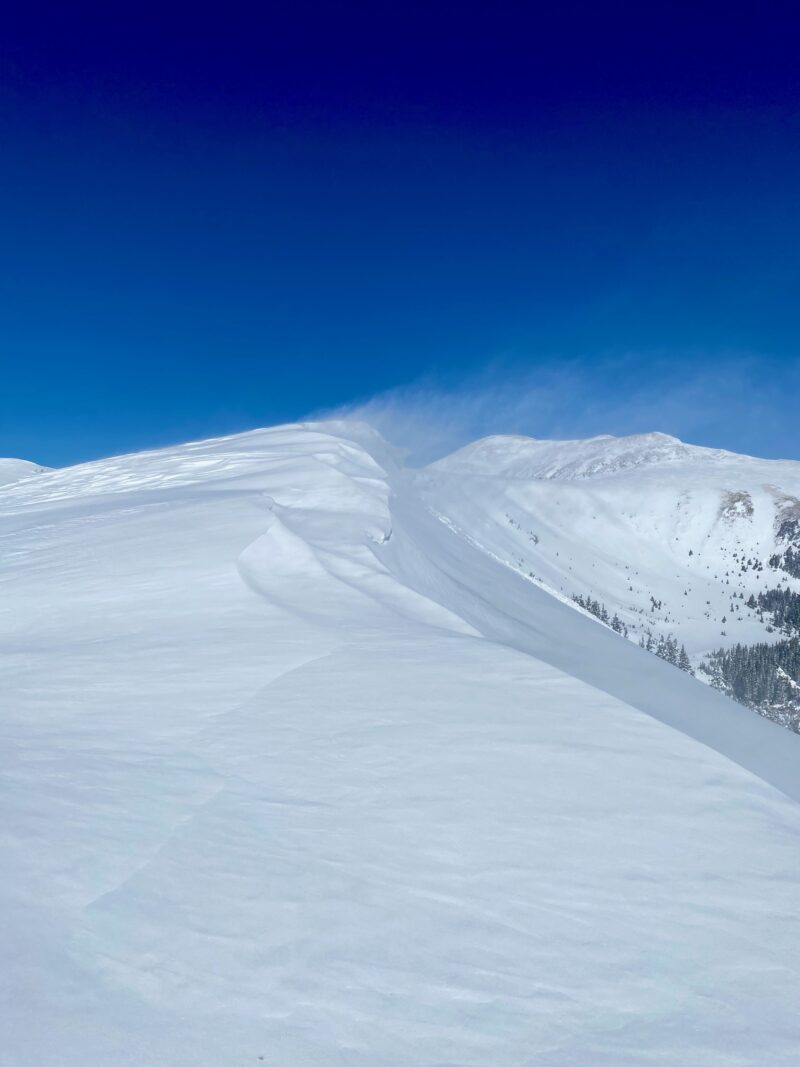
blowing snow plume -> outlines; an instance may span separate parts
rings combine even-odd
[[[800,392],[800,372],[797,367],[775,366],[767,359],[745,355],[727,356],[696,354],[691,356],[633,355],[542,362],[536,368],[524,370],[500,360],[457,382],[429,377],[315,415],[360,419],[373,425],[387,440],[406,449],[411,465],[424,465],[469,442],[490,434],[519,434],[541,438],[571,439],[605,434],[622,435],[661,431],[689,441],[777,457],[800,456],[800,432],[796,423],[796,399]]]

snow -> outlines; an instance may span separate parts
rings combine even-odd
[[[47,469],[29,461],[19,459],[5,458],[0,458],[0,486],[6,485],[19,480],[30,477],[36,474],[43,472]]]
[[[556,507],[539,512],[541,483],[568,499],[566,480],[466,474],[457,462],[414,473],[366,425],[333,422],[287,426],[46,473],[0,488],[0,664],[4,673],[0,762],[0,946],[5,980],[0,1007],[0,1064],[16,1067],[264,1064],[388,1067],[795,1064],[798,1039],[800,741],[620,638],[530,580],[510,556],[522,535],[504,516],[510,502],[546,537],[581,537]],[[700,463],[684,458],[666,465],[694,471],[700,495],[709,491]],[[616,479],[660,467],[625,463]]]
[[[486,550],[567,600],[576,595],[597,599],[628,626],[635,641],[649,629],[655,634],[674,634],[697,663],[711,650],[736,644],[780,639],[744,602],[751,596],[781,583],[800,592],[800,582],[782,572],[748,566],[749,559],[765,560],[786,548],[779,535],[785,518],[800,519],[800,462],[763,460],[685,444],[662,433],[619,438],[603,437],[580,441],[553,442],[517,437],[493,437],[478,441],[430,467],[419,475],[420,492],[429,504],[460,529],[469,529]]]

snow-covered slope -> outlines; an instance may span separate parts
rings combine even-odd
[[[36,474],[45,472],[47,469],[37,464],[24,460],[9,458],[0,458],[0,486],[8,484],[22,479],[31,477]]]
[[[421,490],[429,505],[512,567],[565,597],[581,596],[600,601],[627,626],[634,640],[650,629],[656,634],[674,633],[696,662],[712,648],[772,639],[757,610],[747,608],[748,597],[778,583],[800,590],[800,580],[768,565],[771,558],[800,543],[800,462],[763,460],[685,444],[662,433],[619,438],[605,436],[583,441],[541,441],[520,437],[492,437],[477,442],[428,468],[420,477]]]
[[[800,814],[800,741],[616,635],[542,589],[500,556],[511,476],[494,493],[449,465],[420,475],[398,469],[391,452],[367,426],[329,423],[278,428],[53,472],[0,489],[0,666],[2,673],[0,949],[6,978],[0,1008],[0,1063],[13,1067],[267,1064],[384,1067],[794,1064],[800,1033],[796,1015]]]

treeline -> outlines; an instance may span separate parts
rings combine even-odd
[[[574,602],[593,615],[610,628],[623,636],[627,637],[629,633],[627,626],[619,618],[616,613],[611,618],[604,604],[588,596],[584,597],[579,594],[574,594],[572,598]]]
[[[640,639],[640,646],[688,673],[693,674],[690,660],[683,644],[678,646],[677,639],[671,634],[665,636],[661,635],[655,637],[649,629]]]
[[[687,653],[683,645],[679,646],[673,634],[655,636],[649,629],[640,638],[640,646],[688,673],[694,673]],[[572,600],[617,633],[629,637],[629,629],[616,613],[612,617],[603,603],[588,596],[573,594]]]
[[[791,633],[800,633],[800,594],[787,589],[771,589],[760,593],[756,596],[751,594],[746,603],[750,609],[768,613],[772,616],[772,621],[775,628]]]
[[[703,670],[711,676],[712,684],[743,704],[765,716],[800,733],[800,639],[795,637],[772,644],[762,643],[747,646],[738,644],[728,649],[719,649],[711,653]]]

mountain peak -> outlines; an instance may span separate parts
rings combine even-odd
[[[638,468],[725,459],[743,459],[725,451],[686,444],[675,437],[661,432],[650,432],[619,437],[605,435],[573,440],[545,440],[522,436],[493,435],[474,442],[432,465],[432,469],[518,479],[553,479],[570,480],[609,475]]]

